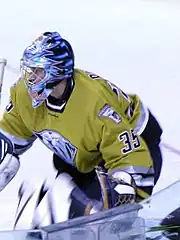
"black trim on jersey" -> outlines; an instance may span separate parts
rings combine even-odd
[[[57,112],[63,113],[64,110],[69,98],[70,98],[70,96],[74,88],[75,82],[74,84],[74,79],[70,79],[72,80],[67,80],[67,84],[65,88],[65,90],[63,94],[60,99],[58,99],[50,95],[46,101],[44,102],[46,102],[46,106],[49,110]]]

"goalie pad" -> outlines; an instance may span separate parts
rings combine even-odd
[[[11,141],[5,136],[0,132],[0,191],[4,189],[7,184],[11,181],[18,171],[20,166],[20,164],[18,156],[13,155],[13,145]]]
[[[7,154],[3,161],[0,165],[0,191],[2,191],[14,177],[18,171],[20,166],[20,163],[18,158],[12,155],[8,154]]]
[[[83,215],[88,215],[96,212],[102,210],[102,204],[95,200],[88,198],[81,189],[78,188],[69,175],[65,173],[61,173],[54,181],[51,185],[44,183],[36,187],[29,185],[31,184],[23,183],[19,190],[19,202],[16,213],[14,227],[16,229],[32,229],[41,227],[60,222],[65,221],[69,219],[70,211],[71,204],[74,199],[79,202],[83,210]]]
[[[74,186],[73,182],[71,181],[71,177],[67,174],[63,173],[58,176],[50,187],[47,182],[41,183],[36,187],[31,185],[27,183],[22,184],[19,190],[19,201],[17,209],[15,218],[14,229],[32,229],[37,228],[55,223],[64,221],[68,220],[68,215],[71,202],[70,194]]]

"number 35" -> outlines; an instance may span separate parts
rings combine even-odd
[[[127,153],[132,151],[140,147],[141,145],[140,141],[138,137],[134,132],[133,129],[130,129],[130,132],[126,131],[122,132],[119,136],[119,141],[124,143],[124,145],[125,147],[121,149],[121,153],[123,154],[127,154]]]

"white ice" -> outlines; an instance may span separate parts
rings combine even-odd
[[[180,129],[179,125],[180,117],[179,104],[180,88],[180,13],[180,2],[173,0],[140,0],[125,0],[93,0],[89,1],[77,0],[38,0],[25,1],[19,0],[13,1],[11,0],[1,1],[0,28],[0,58],[6,58],[8,62],[4,78],[2,100],[0,109],[2,114],[4,108],[8,101],[9,88],[13,82],[17,79],[19,66],[19,62],[23,49],[44,31],[58,31],[71,42],[75,52],[76,62],[76,67],[83,68],[101,75],[117,84],[124,90],[128,92],[136,92],[150,108],[159,120],[164,130],[162,141],[169,144],[178,149],[180,141]],[[34,147],[21,157],[21,169],[15,178],[0,194],[0,229],[11,229],[17,201],[17,191],[21,182],[25,179],[35,183],[45,178],[52,180],[55,174],[52,164],[52,154],[41,143],[37,142]],[[180,156],[162,147],[164,159],[163,170],[159,181],[154,191],[158,191],[178,179],[179,179],[180,165]],[[167,202],[169,197],[174,196],[167,196]]]

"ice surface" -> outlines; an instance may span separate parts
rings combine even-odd
[[[32,231],[24,230],[22,231],[0,231],[0,239],[3,240],[36,240],[38,239],[37,236],[42,240],[47,240],[46,235],[46,233],[41,230]]]

